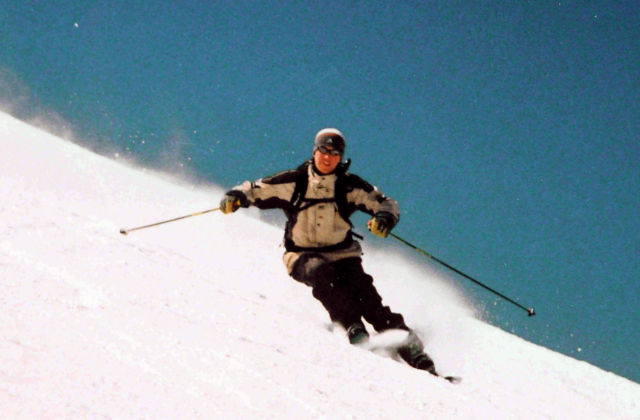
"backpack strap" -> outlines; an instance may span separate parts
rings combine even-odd
[[[290,201],[292,208],[299,212],[306,193],[307,188],[308,184],[308,168],[311,163],[311,160],[307,160],[295,170],[297,171],[294,190]]]
[[[334,198],[339,214],[343,220],[347,221],[353,229],[353,225],[350,220],[351,212],[347,199],[347,175],[343,172],[338,174],[335,186],[335,194]]]

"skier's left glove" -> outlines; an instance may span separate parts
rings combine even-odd
[[[385,212],[378,212],[367,224],[368,229],[374,234],[383,238],[387,236],[391,229],[395,226],[396,222],[395,217],[391,213]]]

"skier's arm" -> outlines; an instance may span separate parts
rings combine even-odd
[[[255,181],[246,181],[227,192],[221,202],[221,209],[226,213],[225,209],[230,206],[230,212],[236,210],[240,207],[248,207],[252,205],[262,209],[273,208],[282,208],[288,205],[295,187],[295,173],[292,171],[285,171],[270,177],[262,178]]]
[[[354,204],[355,208],[373,216],[373,218],[368,224],[369,229],[375,234],[379,236],[387,236],[388,232],[397,224],[400,215],[398,203],[381,192],[374,186],[359,178],[352,176],[353,189],[346,195],[349,202]]]

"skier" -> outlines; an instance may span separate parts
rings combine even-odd
[[[242,207],[256,206],[261,209],[279,208],[283,210],[288,218],[284,238],[285,253],[283,259],[289,274],[296,280],[311,287],[313,296],[322,303],[332,321],[344,327],[351,344],[365,343],[369,338],[363,318],[379,332],[391,329],[401,329],[409,332],[408,338],[398,349],[398,353],[410,366],[436,374],[434,363],[424,351],[423,343],[406,324],[401,314],[392,312],[388,306],[384,306],[370,276],[364,272],[361,258],[362,252],[360,244],[354,238],[350,217],[357,209],[373,216],[366,226],[374,234],[384,238],[399,220],[399,208],[397,202],[384,195],[374,186],[347,171],[350,161],[342,162],[346,143],[344,135],[337,129],[327,128],[319,131],[315,137],[312,157],[296,169],[284,171],[252,182],[246,181],[227,192],[220,202],[220,209],[227,215]]]

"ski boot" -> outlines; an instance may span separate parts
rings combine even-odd
[[[347,329],[347,335],[351,344],[360,344],[366,342],[369,338],[369,334],[366,329],[363,323],[358,321],[349,326]]]
[[[402,346],[398,348],[398,355],[411,366],[417,369],[427,371],[432,374],[438,376],[433,360],[424,352],[424,346],[422,342],[414,332],[410,332],[408,338]]]

